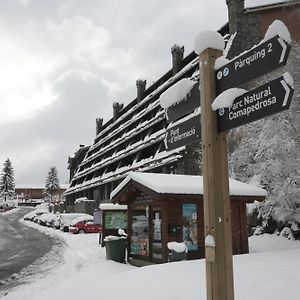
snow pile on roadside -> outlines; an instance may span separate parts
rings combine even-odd
[[[28,285],[22,285],[8,293],[4,299],[40,300],[67,299],[83,299],[87,295],[93,297],[102,293],[102,291],[98,289],[99,283],[103,278],[132,269],[133,267],[129,265],[115,263],[111,261],[106,260],[105,248],[101,248],[98,242],[99,234],[76,235],[45,227],[40,226],[35,223],[20,221],[25,225],[42,231],[47,234],[62,239],[64,246],[63,253],[63,264],[51,270],[47,276],[41,277],[36,273],[34,282]]]
[[[282,251],[286,250],[299,249],[300,245],[300,242],[290,240],[284,237],[279,235],[279,236],[268,234],[264,234],[259,236],[254,235],[249,238],[249,249],[250,253],[264,252],[269,251]]]
[[[1,212],[1,214],[5,215],[9,215],[15,213],[18,209],[19,211],[19,207],[15,207],[17,208],[13,208],[4,212]]]
[[[105,260],[105,249],[98,246],[98,234],[82,235],[72,235],[46,228],[39,228],[49,234],[57,236],[64,240],[65,245],[64,254],[64,264],[53,270],[44,278],[38,279],[32,284],[20,287],[6,296],[4,300],[39,300],[68,299],[77,300],[97,298],[115,300],[133,300],[143,298],[143,300],[171,299],[175,300],[188,299],[206,300],[205,265],[205,260],[184,261],[139,268],[135,268],[127,265]],[[300,242],[286,239],[272,235],[254,236],[249,239],[251,252],[266,251],[247,255],[234,256],[235,293],[236,299],[247,300],[260,300],[267,299],[278,300],[283,298],[288,299],[298,299],[298,285],[300,281]],[[39,227],[30,222],[30,226]]]

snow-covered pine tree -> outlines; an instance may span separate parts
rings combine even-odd
[[[52,199],[54,192],[60,189],[59,182],[57,174],[57,170],[56,167],[50,167],[50,169],[47,176],[45,186],[45,193],[49,195],[50,197],[50,201],[52,201]]]
[[[237,145],[230,157],[230,164],[232,172],[238,180],[246,182],[253,182],[254,177],[257,184],[265,188],[268,192],[267,201],[258,206],[258,214],[260,215],[264,232],[272,233],[276,229],[280,230],[287,226],[291,228],[293,232],[300,236],[300,203],[300,159],[299,126],[295,121],[299,113],[297,109],[285,112],[262,120],[241,128],[238,132],[241,136],[240,140],[236,143]]]
[[[14,171],[11,163],[9,159],[7,159],[4,163],[3,171],[1,175],[0,188],[0,195],[5,201],[13,197],[15,193],[14,175]]]
[[[298,63],[300,58],[300,43],[292,41],[290,54],[285,68],[292,76],[294,80],[294,93],[289,110],[247,125],[239,128],[232,136],[235,140],[234,147],[231,151],[230,158],[230,163],[231,175],[244,182],[251,183],[255,182],[260,185],[268,191],[267,201],[263,202],[256,211],[260,217],[265,232],[271,232],[275,229],[280,230],[285,226],[290,227],[294,235],[300,239],[300,82],[299,78],[300,70],[300,64]],[[277,71],[266,75],[254,82],[258,86],[282,75],[282,68]],[[245,89],[253,89],[252,84]]]

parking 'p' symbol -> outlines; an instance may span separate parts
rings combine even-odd
[[[228,76],[229,72],[229,68],[227,66],[225,69],[224,67],[223,74],[224,77]]]

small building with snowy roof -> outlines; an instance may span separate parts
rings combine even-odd
[[[188,251],[187,259],[204,258],[204,218],[203,195],[203,176],[196,176],[131,172],[111,194],[111,200],[115,203],[128,206],[128,259],[132,261],[140,260],[155,263],[168,262],[168,252],[167,243],[172,242],[185,242]],[[264,201],[266,194],[265,190],[230,178],[229,183],[232,217],[232,236],[233,254],[239,254],[248,253],[248,238],[246,208],[246,204],[255,201]]]
[[[45,186],[39,185],[22,185],[18,184],[17,186],[16,184],[15,192],[18,197],[19,200],[23,200],[26,201],[35,199],[42,200],[46,198],[45,191]],[[62,199],[64,193],[68,187],[68,184],[61,184],[59,189],[54,191],[53,196],[54,198],[58,200]]]
[[[100,218],[102,226],[102,231],[99,239],[99,243],[103,246],[105,245],[104,239],[108,236],[116,236],[119,234],[119,230],[121,229],[123,230],[127,230],[127,205],[121,205],[109,203],[103,203],[99,205],[100,213]]]

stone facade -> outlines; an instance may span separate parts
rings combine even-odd
[[[84,213],[88,214],[93,215],[94,210],[96,209],[95,206],[95,201],[93,200],[84,200],[86,201],[82,201],[76,202],[75,200],[75,213]]]
[[[259,15],[255,14],[245,14],[244,7],[244,0],[227,0],[228,13],[229,25],[229,34],[232,35],[236,33],[233,44],[230,50],[228,57],[230,59],[235,56],[239,54],[240,52],[250,48],[254,44],[258,43],[261,39],[260,24],[260,19]]]

